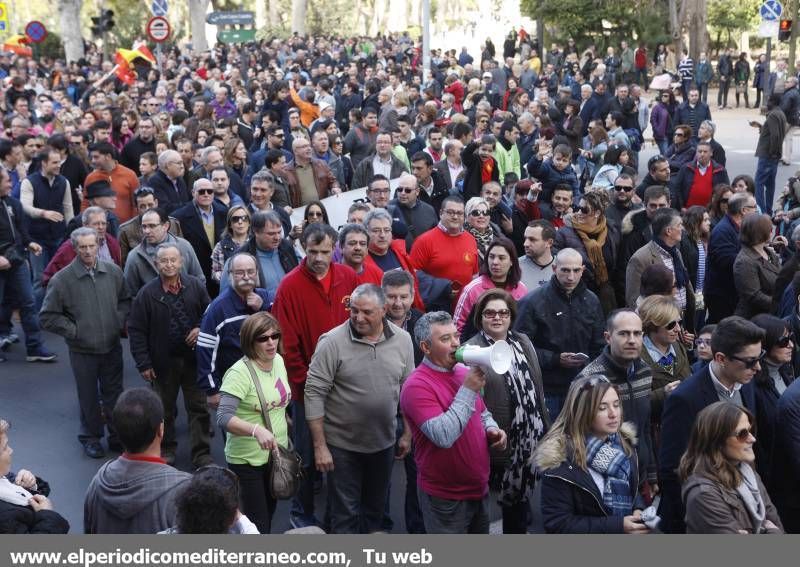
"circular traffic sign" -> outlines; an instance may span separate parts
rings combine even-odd
[[[166,41],[169,37],[171,33],[171,27],[167,19],[162,16],[154,16],[147,22],[146,31],[149,38],[156,43],[160,43]]]
[[[38,21],[31,21],[26,25],[25,30],[26,35],[32,43],[39,43],[44,41],[47,36],[47,32],[46,28],[42,22]]]

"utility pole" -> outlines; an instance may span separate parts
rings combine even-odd
[[[431,64],[430,47],[430,0],[422,0],[422,11],[423,33],[422,41],[423,45],[422,60],[423,58],[422,85],[425,85],[426,81],[430,75]]]
[[[800,15],[800,0],[793,0],[791,6],[791,14],[790,18],[794,23],[789,40],[789,71],[793,74],[799,70],[795,68],[797,38],[798,18]]]

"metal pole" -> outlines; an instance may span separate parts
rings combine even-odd
[[[422,14],[423,36],[423,67],[422,84],[424,85],[426,80],[430,75],[431,64],[430,47],[430,0],[422,0]]]
[[[769,78],[771,71],[771,63],[772,41],[772,37],[766,37],[766,65],[765,76],[768,85]],[[764,90],[762,99],[761,114],[766,114],[767,100],[769,94],[765,88]]]

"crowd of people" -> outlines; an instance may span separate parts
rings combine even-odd
[[[478,60],[464,50],[434,51],[431,76],[422,77],[420,46],[405,34],[376,38],[292,38],[216,48],[199,56],[168,49],[162,70],[142,69],[136,81],[122,82],[93,46],[78,63],[0,54],[4,130],[0,145],[0,347],[13,362],[23,333],[27,363],[57,363],[41,331],[64,337],[77,393],[78,439],[87,458],[106,459],[85,492],[84,531],[88,533],[270,533],[277,502],[269,483],[274,454],[291,443],[305,468],[291,507],[291,527],[339,533],[391,532],[390,490],[404,492],[404,527],[408,533],[488,533],[491,497],[501,506],[503,533],[527,533],[536,508],[547,533],[799,533],[800,527],[800,389],[800,310],[800,180],[793,176],[775,204],[775,174],[800,117],[798,83],[781,60],[773,73],[758,59],[754,86],[767,102],[753,177],[727,159],[705,98],[714,72],[719,76],[719,108],[727,107],[730,84],[748,105],[749,65],[726,50],[713,70],[706,57],[676,59],[671,47],[577,48],[573,40],[542,53],[523,31],[510,33],[500,54],[488,39]],[[64,533],[70,528],[48,497],[48,484],[27,470],[11,473],[10,424],[0,419],[0,532]],[[507,372],[457,362],[460,344],[491,348],[503,341],[509,348]],[[123,350],[129,350],[144,387],[123,388]],[[175,469],[178,444],[188,445],[193,473]],[[330,197],[350,204],[345,220],[329,215]],[[211,438],[223,439],[225,463],[213,461]],[[403,461],[405,484],[390,483],[396,461]],[[314,510],[320,483],[327,484],[325,510]],[[187,439],[176,435],[176,416],[189,422]],[[651,139],[660,152],[646,160],[639,155]],[[668,80],[650,99],[650,76]]]

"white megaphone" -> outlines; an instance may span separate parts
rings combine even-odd
[[[506,341],[501,340],[488,347],[481,347],[474,345],[465,345],[458,348],[455,354],[456,361],[466,364],[488,368],[499,374],[504,374],[510,369],[513,355],[512,350]]]

